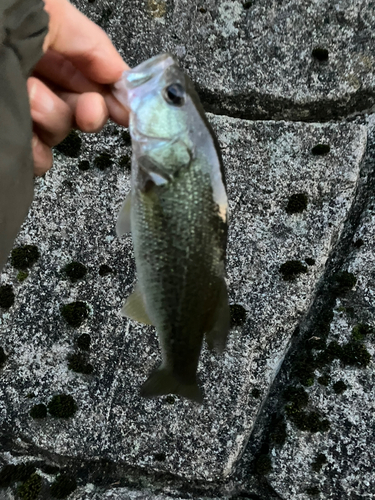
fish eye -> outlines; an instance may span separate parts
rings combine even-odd
[[[173,105],[176,106],[182,106],[185,102],[185,91],[181,84],[177,83],[174,83],[165,88],[164,95],[165,98],[168,103]]]

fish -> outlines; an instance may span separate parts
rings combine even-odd
[[[132,233],[137,278],[137,284],[121,310],[122,316],[156,327],[162,359],[161,365],[153,371],[142,386],[140,392],[143,397],[155,397],[173,393],[198,403],[203,403],[203,393],[197,377],[197,369],[204,338],[210,350],[222,353],[226,344],[230,323],[228,295],[225,277],[225,266],[228,226],[228,202],[223,164],[217,139],[205,115],[202,105],[190,79],[180,68],[172,55],[167,53],[156,56],[123,73],[119,81],[114,84],[112,94],[129,110],[129,127],[132,143],[131,189],[121,208],[116,225],[117,236]]]

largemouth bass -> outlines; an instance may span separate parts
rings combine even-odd
[[[226,284],[224,278],[224,265],[226,248],[228,207],[224,176],[218,144],[198,97],[189,78],[181,70],[171,55],[164,54],[149,59],[133,69],[125,72],[113,90],[115,97],[128,108],[133,152],[132,160],[131,189],[121,208],[116,228],[119,236],[131,231],[133,240],[138,281],[134,291],[126,301],[121,312],[125,316],[156,327],[162,355],[162,365],[149,376],[141,389],[141,395],[150,397],[173,393],[201,403],[203,396],[197,382],[197,368],[204,335],[210,349],[215,349],[220,352],[224,349],[229,328],[229,310]]]

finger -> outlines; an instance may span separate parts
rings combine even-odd
[[[75,126],[84,132],[92,133],[100,130],[104,126],[108,119],[109,113],[103,96],[100,94],[92,92],[83,93],[83,94],[61,92],[59,95],[69,106],[75,118]]]
[[[32,150],[34,165],[34,175],[40,176],[47,172],[52,166],[53,162],[53,157],[51,148],[40,140],[38,136],[33,132],[32,146]]]
[[[127,109],[114,97],[112,93],[109,92],[104,95],[105,100],[111,119],[118,124],[128,127],[129,123],[129,114]]]
[[[75,67],[66,57],[51,49],[49,49],[40,60],[34,69],[34,74],[39,77],[46,79],[64,89],[79,93],[88,92],[103,92],[105,86],[94,82],[85,77],[80,70]]]
[[[109,91],[103,95],[89,92],[83,94],[71,93],[56,91],[60,98],[64,100],[70,107],[74,115],[77,128],[85,132],[97,132],[104,126],[109,117],[119,125],[128,126],[128,111],[114,97]]]
[[[31,116],[34,123],[38,128],[38,134],[41,140],[46,144],[51,147],[62,141],[68,134],[73,124],[73,115],[69,106],[53,92],[42,82],[38,79],[34,77],[30,77],[27,82],[31,111]]]
[[[106,34],[101,28],[91,21],[66,0],[45,0],[45,9],[50,16],[49,25],[49,32],[46,37],[43,47],[45,51],[50,48],[61,54],[71,61],[85,76],[94,81],[105,84],[117,82],[124,70],[129,68],[114,47]]]

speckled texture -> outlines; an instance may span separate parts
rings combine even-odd
[[[0,371],[0,453],[0,464],[50,460],[77,475],[78,487],[69,500],[141,499],[160,500],[198,498],[244,498],[296,500],[318,499],[374,499],[374,360],[365,368],[343,367],[338,360],[332,362],[328,387],[316,383],[308,389],[308,408],[329,419],[332,427],[325,433],[299,432],[288,419],[286,444],[269,448],[273,471],[264,478],[255,473],[254,463],[274,408],[283,408],[282,390],[292,379],[288,370],[288,354],[293,332],[304,328],[306,311],[314,317],[317,287],[326,285],[333,263],[339,260],[358,277],[354,291],[336,300],[329,339],[347,343],[354,325],[362,321],[374,326],[374,198],[368,202],[357,229],[354,215],[362,210],[360,198],[375,187],[375,175],[358,172],[365,157],[367,172],[374,170],[374,114],[366,120],[370,133],[365,156],[367,128],[345,121],[374,107],[375,3],[370,0],[315,1],[133,0],[71,0],[106,31],[126,61],[132,66],[160,52],[171,51],[193,80],[207,110],[233,117],[276,120],[272,122],[250,122],[210,115],[222,148],[227,174],[231,226],[228,253],[228,283],[231,302],[246,308],[247,324],[233,328],[225,356],[212,356],[205,348],[198,372],[206,393],[205,405],[200,408],[175,397],[146,402],[138,396],[139,387],[160,359],[155,331],[119,317],[119,309],[136,281],[131,238],[116,239],[114,228],[118,210],[130,186],[127,159],[131,152],[116,126],[108,125],[101,134],[84,135],[81,157],[72,160],[55,153],[55,168],[36,184],[36,200],[15,244],[37,244],[41,255],[23,282],[9,263],[0,276],[0,285],[13,284],[16,304],[7,311],[0,309],[0,345],[7,357]],[[48,402],[58,393],[71,394],[79,407],[73,419],[32,419],[28,414],[34,405]],[[92,376],[69,371],[67,357],[79,351],[76,340],[83,332],[91,335],[91,345],[85,355],[94,368]],[[89,319],[79,328],[69,327],[60,316],[60,306],[76,300],[86,301],[90,309]],[[305,266],[312,257],[316,261],[293,281],[283,281],[278,270],[285,261],[298,260]],[[290,195],[301,193],[308,194],[307,210],[294,214],[286,213]],[[72,284],[63,269],[74,260],[87,266],[86,276]],[[93,165],[95,156],[104,151],[113,155],[114,164],[102,171]],[[311,466],[318,453],[325,453],[328,462],[316,473]],[[332,118],[344,121],[325,125],[283,122],[279,119],[322,122]],[[15,500],[17,484],[0,491],[0,499]],[[331,152],[315,157],[310,150],[318,144],[330,144]],[[312,53],[317,48],[327,50],[328,59],[320,62]],[[374,356],[374,332],[362,341]],[[342,394],[336,394],[332,386],[341,379],[348,386]],[[56,477],[37,468],[46,486]],[[81,160],[90,160],[89,170],[78,169]],[[313,486],[321,492],[314,498],[305,492]],[[114,271],[100,275],[100,266],[107,265]],[[353,243],[344,244],[349,233]],[[354,200],[357,183],[361,189]]]
[[[78,490],[70,497],[70,500],[187,500],[191,498],[190,496],[171,496],[163,494],[156,494],[151,491],[153,490],[143,489],[138,491],[127,488],[111,488],[107,490],[97,488],[92,484],[87,484],[86,487]],[[216,499],[205,497],[193,497],[197,500],[214,500]],[[223,500],[227,499],[224,497],[219,497]]]
[[[342,117],[372,107],[375,102],[374,74],[375,64],[375,8],[372,0],[342,0],[338,2],[327,0],[280,1],[200,0],[120,0],[113,2],[74,0],[75,4],[110,34],[112,40],[131,67],[153,55],[168,51],[176,55],[195,83],[207,109],[213,112],[251,119],[297,119],[316,121]],[[320,61],[311,54],[316,47],[328,50],[328,61]]]
[[[74,160],[56,155],[54,169],[37,182],[35,202],[16,244],[37,244],[41,256],[23,283],[16,283],[16,271],[8,264],[1,277],[1,283],[13,283],[16,297],[14,307],[1,314],[1,342],[9,358],[0,374],[1,418],[39,448],[62,455],[91,458],[104,458],[153,470],[170,472],[184,477],[211,481],[230,475],[245,445],[262,402],[282,361],[292,333],[309,306],[329,252],[339,236],[352,201],[366,144],[366,128],[348,124],[315,125],[265,122],[254,123],[211,115],[210,119],[218,135],[227,171],[231,218],[228,249],[228,283],[230,302],[243,305],[247,312],[246,326],[233,328],[224,356],[210,354],[205,347],[198,372],[206,395],[205,404],[200,407],[176,397],[173,405],[168,399],[144,400],[138,394],[139,387],[153,367],[161,361],[154,329],[121,318],[119,314],[121,303],[131,290],[135,277],[131,238],[115,239],[114,228],[117,212],[129,187],[129,173],[115,163],[125,151],[117,127],[109,125],[102,134],[85,137],[81,158]],[[36,422],[28,414],[33,404],[46,403],[58,392],[73,395],[78,407],[77,414],[66,420],[49,417]],[[94,367],[93,375],[81,375],[68,370],[66,357],[75,350],[75,340],[82,332],[91,334],[89,361]],[[68,327],[60,315],[60,306],[76,300],[86,301],[91,309],[88,320],[79,328]],[[315,265],[291,282],[282,281],[279,266],[289,260],[301,260],[315,258]],[[93,168],[82,173],[76,166],[82,157],[92,159],[104,149],[113,155],[114,165],[103,171]],[[304,192],[309,196],[307,210],[300,214],[289,215],[285,210],[290,194]],[[87,276],[72,284],[61,271],[70,261],[79,261],[88,268]],[[312,156],[311,147],[321,142],[330,144],[331,152],[324,156]],[[100,278],[98,271],[104,262],[116,272]],[[253,388],[260,389],[261,398],[256,399],[250,395]]]
[[[281,450],[276,447],[272,450],[273,470],[269,477],[269,481],[283,499],[303,500],[311,498],[305,491],[308,487],[316,486],[321,493],[318,498],[330,499],[355,498],[374,499],[375,481],[373,462],[375,447],[373,432],[375,424],[374,412],[375,386],[374,363],[365,368],[351,367],[343,367],[337,359],[331,363],[330,374],[331,380],[327,388],[317,383],[307,390],[309,397],[309,406],[329,418],[331,426],[329,433],[315,433],[298,431],[290,421],[287,426],[288,438]],[[335,316],[331,326],[329,341],[336,340],[341,344],[350,340],[351,331],[356,322],[339,309],[342,305],[339,300],[335,309]],[[312,465],[318,453],[326,454],[327,461],[320,472],[313,472]],[[348,387],[342,394],[336,394],[332,385],[341,379]],[[364,343],[372,357],[375,352],[373,335],[369,335]],[[373,283],[363,283],[357,287],[359,292],[361,287],[373,290]],[[367,265],[374,265],[373,255],[367,260]],[[370,247],[366,253],[370,257]]]
[[[375,197],[371,195],[362,216],[358,227],[353,235],[353,246],[345,261],[344,268],[356,276],[357,282],[352,292],[347,296],[336,300],[328,341],[337,341],[341,346],[352,338],[352,329],[360,323],[369,325],[371,331],[361,341],[373,358],[367,367],[343,366],[339,360],[334,360],[329,367],[330,382],[328,388],[315,382],[312,387],[307,389],[309,396],[309,406],[318,410],[329,418],[331,425],[330,432],[313,434],[299,431],[288,421],[288,438],[283,447],[274,447],[271,451],[273,470],[269,476],[270,483],[282,499],[303,500],[311,498],[305,491],[307,487],[316,486],[321,493],[314,498],[338,500],[345,498],[356,499],[373,499],[375,488],[374,461],[375,449],[374,431],[375,427],[374,407],[375,393],[375,373],[374,369],[375,341],[374,329],[375,323],[374,305],[375,285],[374,279],[375,253],[374,241],[375,237],[375,216],[374,211]],[[312,464],[318,452],[326,455],[327,461],[319,472],[313,471]],[[373,145],[375,117],[371,116],[369,120],[369,131],[370,153],[373,159],[374,150]],[[347,387],[341,394],[336,394],[333,387],[336,381],[343,381]],[[360,239],[364,242],[361,246],[355,245]],[[316,371],[317,376],[324,372]]]

